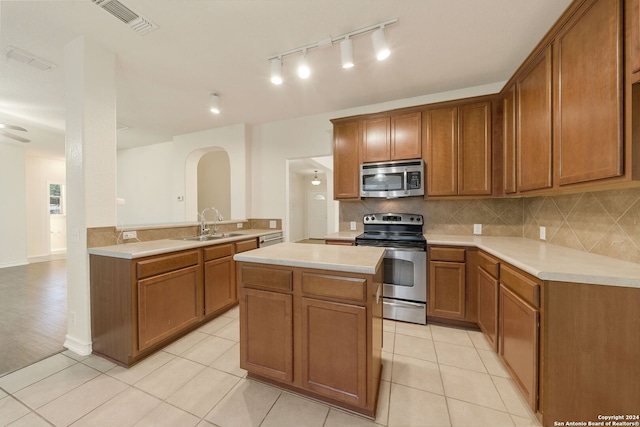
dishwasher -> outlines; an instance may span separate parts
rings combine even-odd
[[[259,237],[259,247],[264,247],[274,245],[283,242],[283,233],[281,232],[275,232],[273,233],[267,234]]]

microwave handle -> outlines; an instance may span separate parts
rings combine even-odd
[[[404,186],[403,184],[404,189],[404,193],[407,194],[409,193],[409,189],[408,176],[407,168],[405,166],[404,171]]]

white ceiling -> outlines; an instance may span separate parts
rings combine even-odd
[[[0,1],[0,52],[11,44],[57,64],[55,71],[42,72],[4,56],[0,57],[0,121],[27,127],[34,148],[59,150],[64,143],[64,46],[82,34],[99,42],[117,54],[117,121],[131,128],[118,133],[118,148],[127,148],[172,140],[172,136],[238,123],[255,124],[504,81],[511,76],[571,1],[565,0],[120,0],[160,28],[142,36],[88,0]],[[393,54],[381,63],[373,58],[370,33],[353,38],[356,66],[348,71],[341,68],[339,44],[307,52],[313,75],[304,82],[292,74],[297,55],[284,58],[284,84],[276,87],[269,82],[269,57],[282,52],[395,18],[400,21],[385,30]],[[220,93],[223,113],[214,117],[207,108],[211,89]],[[15,143],[1,135],[0,142]]]

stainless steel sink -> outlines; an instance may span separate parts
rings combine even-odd
[[[174,240],[197,241],[202,241],[200,242],[215,240],[219,239],[240,236],[244,233],[220,233],[222,234],[207,235],[193,236],[178,238]]]

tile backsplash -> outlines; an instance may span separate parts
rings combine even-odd
[[[624,189],[542,197],[456,200],[423,200],[419,198],[399,199],[367,199],[357,202],[340,202],[340,231],[349,231],[349,221],[356,221],[358,230],[362,230],[362,219],[365,214],[377,212],[408,212],[422,214],[425,218],[425,233],[434,234],[473,235],[473,224],[482,224],[482,236],[521,237],[539,240],[539,226],[546,226],[546,242],[553,244],[633,262],[640,263],[640,188]]]
[[[539,239],[539,226],[546,226],[546,241],[550,243],[633,262],[640,263],[640,188],[625,189],[552,196],[524,198],[523,233],[525,238]]]

